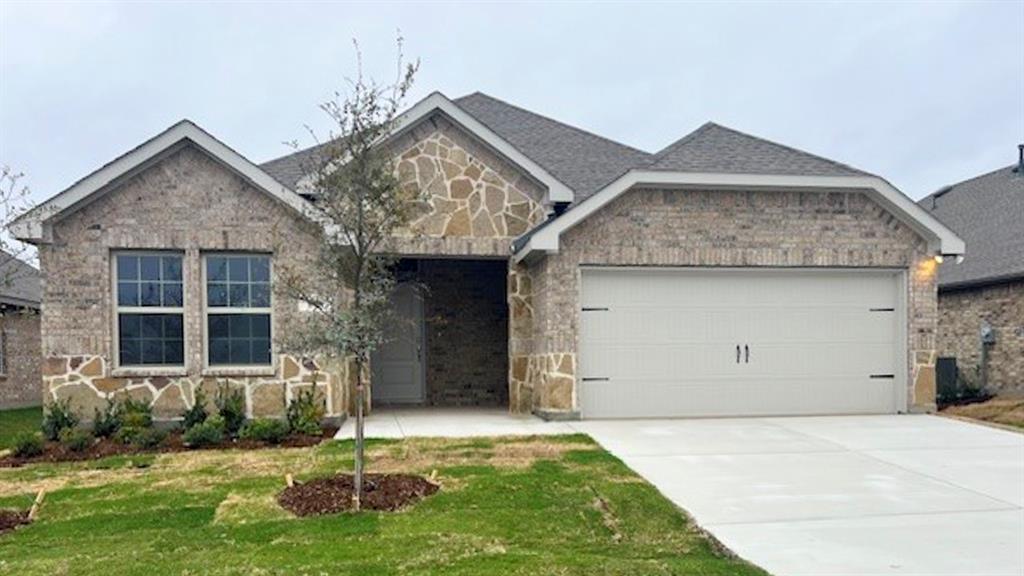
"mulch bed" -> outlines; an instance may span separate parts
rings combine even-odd
[[[22,511],[0,509],[0,534],[11,531],[20,526],[29,524],[31,521],[28,517],[28,511]]]
[[[227,440],[219,444],[197,448],[191,448],[184,445],[180,431],[171,431],[163,442],[155,448],[142,448],[107,438],[100,439],[87,450],[80,452],[72,452],[58,442],[47,442],[42,454],[24,458],[9,454],[0,458],[0,468],[8,468],[19,467],[26,464],[45,462],[49,463],[83,461],[95,460],[112,456],[123,455],[169,453],[197,450],[220,450],[239,449],[250,450],[283,447],[307,447],[316,445],[326,439],[332,438],[337,431],[337,427],[325,427],[320,436],[292,435],[277,445],[248,440]]]
[[[351,510],[354,490],[353,475],[343,474],[311,480],[305,483],[296,483],[279,494],[277,500],[282,507],[299,517],[332,514]],[[439,491],[439,486],[420,476],[404,474],[365,474],[364,479],[364,487],[361,504],[362,510],[395,511],[419,501]]]

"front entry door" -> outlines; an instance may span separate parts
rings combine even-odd
[[[399,284],[391,297],[394,315],[385,330],[386,341],[371,357],[372,378],[371,382],[372,400],[375,404],[414,404],[423,403],[425,399],[423,360],[423,301],[412,284]]]

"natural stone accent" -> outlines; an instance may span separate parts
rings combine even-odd
[[[286,384],[282,381],[275,382],[267,381],[250,387],[250,414],[254,416],[258,415],[261,417],[283,417],[285,413],[286,403]]]
[[[524,177],[523,173],[478,144],[445,119],[437,117],[434,131],[414,134],[397,144],[398,153],[397,173],[403,187],[424,192],[423,208],[410,226],[410,230],[428,237],[492,239],[517,237],[544,220],[546,213],[541,201],[543,194],[537,184]],[[477,248],[489,254],[495,247]],[[494,255],[507,255],[507,242],[503,251]]]
[[[984,286],[940,291],[938,298],[938,319],[937,348],[938,356],[956,356],[958,367],[963,378],[972,385],[980,385],[980,361],[981,355],[980,332],[983,323],[987,323],[995,331],[995,343],[987,346],[987,388],[992,393],[1008,395],[1024,395],[1024,280]]]
[[[184,411],[194,405],[196,390],[202,390],[208,412],[216,411],[215,400],[222,387],[242,390],[246,398],[246,412],[249,417],[283,417],[287,401],[296,389],[309,386],[315,381],[319,396],[324,403],[327,417],[344,414],[348,392],[344,387],[344,379],[337,378],[313,361],[300,361],[288,356],[281,356],[281,377],[234,377],[230,378],[149,376],[137,377],[112,377],[101,373],[92,377],[85,372],[96,373],[96,366],[106,369],[106,365],[100,357],[78,356],[69,357],[51,357],[45,362],[52,367],[65,366],[70,371],[63,374],[46,376],[43,381],[48,400],[72,397],[73,406],[83,420],[92,420],[94,408],[105,406],[108,398],[119,400],[126,397],[151,403],[156,421],[170,421],[180,419]],[[287,370],[289,378],[282,377]]]
[[[177,418],[181,416],[183,411],[187,409],[188,405],[182,391],[181,385],[177,382],[173,384],[167,385],[159,391],[152,404],[153,413],[154,419],[161,420],[169,420]]]

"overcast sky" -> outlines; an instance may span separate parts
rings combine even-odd
[[[0,161],[24,172],[39,202],[182,118],[190,118],[255,162],[288,153],[283,141],[305,138],[304,123],[325,130],[328,124],[316,107],[354,72],[353,37],[362,43],[368,73],[382,78],[393,75],[395,29],[405,35],[407,55],[422,59],[413,100],[437,89],[452,98],[477,90],[639,148],[654,152],[709,120],[829,157],[884,176],[915,199],[937,188],[1015,162],[1017,143],[1024,141],[1024,2],[837,4],[782,3],[690,4],[487,4],[195,3],[72,4],[0,0]]]

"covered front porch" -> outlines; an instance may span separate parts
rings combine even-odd
[[[507,260],[502,258],[407,258],[400,259],[396,268],[397,284],[391,300],[394,314],[385,330],[386,341],[371,358],[371,411],[392,407],[471,407],[494,408],[503,413],[508,411],[508,341]]]
[[[455,407],[389,407],[375,409],[365,417],[365,437],[370,438],[447,437],[454,438],[574,434],[578,432],[570,422],[545,421],[531,414],[514,414],[503,408]],[[355,417],[349,417],[337,432],[335,439],[353,439],[355,430]]]

